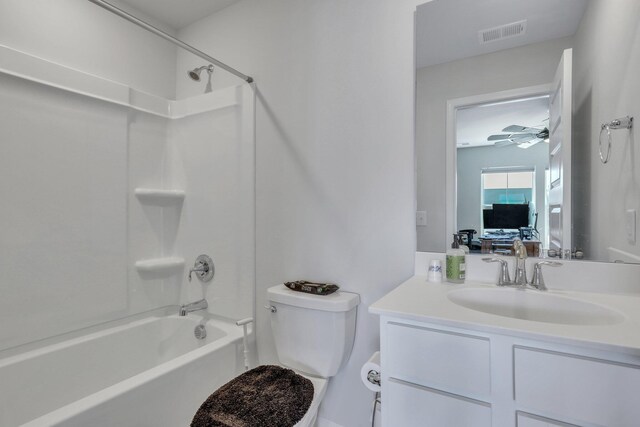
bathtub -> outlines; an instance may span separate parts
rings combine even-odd
[[[168,313],[176,313],[172,311],[131,320],[124,324],[113,325],[74,336],[15,354],[0,359],[0,427],[28,427],[56,426],[65,427],[127,427],[131,426],[166,427],[188,426],[199,405],[220,386],[242,372],[242,328],[232,323],[214,319],[206,320],[195,313],[182,317]],[[205,324],[208,336],[202,340],[195,339],[194,328],[201,323]]]

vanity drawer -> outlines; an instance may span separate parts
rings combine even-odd
[[[573,424],[569,424],[558,421],[521,412],[517,412],[517,427],[578,427]]]
[[[492,422],[491,406],[486,403],[399,381],[391,378],[385,389],[384,402],[382,407],[383,415],[386,425],[408,427],[441,427],[445,426],[466,427],[490,427]],[[393,420],[386,420],[386,415],[392,415]]]
[[[515,397],[518,406],[546,414],[552,414],[554,418],[563,418],[606,426],[627,427],[638,426],[640,421],[640,406],[638,398],[640,394],[640,367],[581,356],[515,346],[514,351]]]
[[[455,393],[489,400],[491,392],[490,343],[488,339],[465,334],[453,333],[391,322],[387,324],[388,337],[384,369],[390,377]]]

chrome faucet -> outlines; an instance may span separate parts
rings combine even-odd
[[[179,312],[179,316],[186,316],[187,314],[188,313],[200,310],[207,309],[208,307],[208,303],[205,298],[200,300],[192,303],[191,303],[180,306]]]
[[[533,276],[531,282],[527,282],[526,275],[526,261],[527,255],[526,248],[520,240],[514,241],[515,263],[515,280],[512,282],[510,278],[507,261],[499,258],[481,258],[485,262],[499,262],[501,265],[500,274],[498,278],[497,286],[510,286],[524,289],[528,287],[541,291],[547,290],[542,274],[541,266],[546,266],[557,267],[562,265],[562,262],[550,261],[539,261],[534,266]]]
[[[502,259],[498,258],[482,258],[483,261],[488,263],[497,262],[501,264],[500,270],[500,274],[498,278],[497,286],[508,286],[512,285],[508,269],[508,262]]]
[[[561,266],[562,264],[561,262],[553,261],[540,261],[534,265],[534,270],[532,279],[530,285],[534,288],[541,291],[546,291],[547,289],[542,274],[541,266],[545,265],[555,267]]]
[[[483,262],[499,262],[501,265],[500,274],[498,279],[497,286],[510,286],[524,288],[527,286],[526,265],[527,252],[526,248],[520,239],[515,239],[513,247],[515,258],[515,263],[514,280],[511,281],[508,269],[508,262],[499,258],[483,258]]]
[[[515,260],[514,285],[524,287],[528,284],[526,270],[526,260],[528,256],[526,247],[525,246],[520,239],[516,238],[513,245]]]

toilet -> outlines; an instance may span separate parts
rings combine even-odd
[[[315,424],[320,404],[325,394],[329,379],[336,374],[349,358],[354,344],[357,307],[360,301],[359,294],[339,291],[332,294],[322,296],[294,291],[281,284],[268,289],[267,293],[271,311],[271,326],[279,361],[282,366],[291,369],[310,380],[315,388],[312,403],[304,416],[294,427],[311,427]]]
[[[326,295],[317,295],[294,291],[281,284],[267,289],[271,326],[280,366],[263,365],[248,371],[225,384],[207,398],[195,414],[191,426],[211,426],[213,420],[218,425],[219,420],[240,419],[250,423],[262,422],[265,411],[268,416],[296,413],[288,419],[287,423],[300,419],[293,427],[311,427],[315,425],[320,404],[326,392],[329,378],[335,375],[349,358],[354,344],[357,307],[361,301],[358,294],[339,291]],[[261,397],[270,399],[268,404],[255,398],[256,389]],[[311,403],[305,413],[301,413],[310,399]],[[269,389],[279,391],[268,393],[261,392]],[[246,396],[251,396],[251,401],[244,400]],[[308,379],[302,381],[298,375]],[[313,396],[310,390],[313,385]]]

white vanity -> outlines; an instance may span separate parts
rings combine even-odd
[[[640,296],[636,293],[616,294],[562,290],[541,291],[500,288],[492,284],[469,281],[462,285],[427,283],[426,276],[416,275],[372,305],[369,312],[380,315],[382,379],[382,426],[484,427],[601,426],[619,427],[640,425]]]

